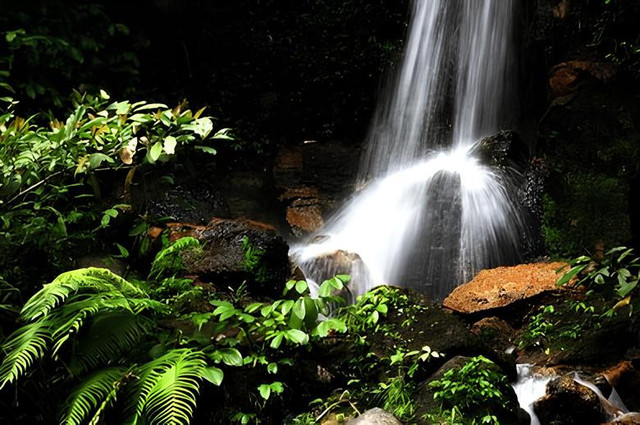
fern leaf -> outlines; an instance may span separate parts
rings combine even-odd
[[[97,424],[104,410],[116,399],[117,391],[126,372],[125,368],[109,368],[96,372],[88,377],[74,389],[67,401],[68,406],[61,422],[64,425],[79,425],[83,423]]]
[[[160,251],[156,256],[152,264],[149,274],[149,278],[157,278],[168,271],[176,271],[176,269],[180,269],[182,265],[180,254],[184,250],[197,248],[201,245],[198,240],[192,237],[184,237],[176,241],[168,247]]]
[[[9,336],[3,347],[3,351],[8,353],[0,366],[0,390],[7,384],[14,382],[27,371],[35,361],[43,357],[51,338],[51,334],[48,325],[43,322],[34,322],[18,329]]]
[[[135,296],[140,295],[145,295],[143,290],[110,271],[106,269],[96,268],[84,268],[63,273],[50,283],[45,285],[42,289],[29,299],[21,311],[21,318],[26,321],[32,321],[47,314],[53,309],[62,303],[66,301],[68,297],[82,289],[89,288],[97,292],[110,291],[118,291],[125,295]]]
[[[53,330],[53,356],[57,353],[61,347],[74,333],[77,334],[87,319],[103,311],[116,311],[121,310],[133,312],[127,299],[120,292],[114,291],[95,294],[79,294],[69,298],[68,302],[51,312],[47,318]]]
[[[144,418],[151,424],[173,424],[178,425],[189,424],[196,402],[196,397],[203,371],[206,365],[201,352],[188,349],[174,349],[161,357],[145,364],[140,369],[141,373],[137,397],[136,412],[131,422],[136,422],[138,418]]]
[[[154,322],[143,316],[133,314],[123,311],[101,313],[95,317],[85,336],[79,341],[75,355],[72,359],[70,367],[74,370],[90,370],[117,360],[126,352],[132,349],[152,328]]]

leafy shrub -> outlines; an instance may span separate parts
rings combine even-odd
[[[72,261],[70,254],[75,247],[93,245],[98,232],[131,208],[127,196],[139,168],[165,163],[186,147],[212,154],[216,152],[207,141],[216,138],[228,139],[226,129],[214,134],[212,118],[202,116],[203,109],[195,113],[181,105],[172,109],[162,104],[122,101],[111,102],[104,91],[98,96],[75,94],[75,110],[62,122],[53,119],[48,126],[39,124],[41,116],[35,115],[25,119],[16,115],[15,106],[17,102],[10,98],[3,98],[7,106],[0,111],[0,273],[17,287],[26,286],[21,263],[46,257],[56,272],[68,267]],[[114,178],[122,180],[123,201],[115,205],[108,204],[103,193],[114,186]],[[21,246],[21,257],[14,256],[15,246]]]
[[[208,296],[188,279],[177,279],[170,275],[176,270],[165,266],[165,260],[179,251],[193,246],[193,242],[171,245],[157,255],[149,282],[130,282],[105,269],[87,268],[63,273],[28,300],[21,310],[20,319],[23,324],[5,340],[2,347],[5,355],[0,366],[0,389],[32,374],[35,364],[48,357],[67,366],[65,373],[43,377],[62,388],[67,384],[76,383],[65,404],[63,415],[64,424],[96,423],[111,406],[118,405],[125,420],[136,422],[188,424],[192,418],[201,382],[207,381],[224,389],[225,369],[230,368],[257,368],[267,382],[256,384],[254,400],[266,401],[286,391],[286,386],[276,378],[279,370],[290,365],[289,353],[313,339],[346,330],[344,322],[335,318],[320,320],[327,312],[328,301],[335,302],[335,297],[311,299],[305,281],[288,281],[285,295],[296,295],[271,302],[258,302],[243,306],[213,296],[208,300],[213,311],[194,311],[179,300],[187,293],[205,302]],[[253,406],[259,411],[265,405],[258,403]],[[252,414],[247,412],[242,417],[250,418]]]
[[[578,278],[574,284],[586,287],[590,294],[598,294],[603,296],[610,302],[615,302],[607,314],[612,314],[617,309],[627,305],[633,308],[633,303],[638,301],[637,297],[638,291],[638,282],[640,278],[640,257],[635,256],[633,248],[617,247],[606,252],[602,258],[592,258],[585,256],[578,257],[570,261],[571,268],[558,280],[558,285],[568,285],[574,278]]]
[[[440,402],[443,410],[442,417],[461,417],[460,424],[499,424],[496,412],[516,408],[508,397],[511,387],[506,377],[493,362],[482,356],[470,358],[460,369],[453,368],[447,371],[441,379],[433,381],[428,385],[434,390],[434,399]]]

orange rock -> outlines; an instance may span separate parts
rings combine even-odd
[[[615,75],[615,69],[612,64],[596,62],[576,60],[564,62],[555,65],[551,70],[551,76],[549,80],[549,84],[552,98],[556,98],[571,95],[576,89],[580,81],[583,80],[585,75],[590,76],[601,81],[607,81]]]
[[[533,297],[541,293],[562,290],[555,284],[562,274],[556,271],[563,269],[568,271],[568,264],[560,262],[540,263],[526,264],[509,267],[500,267],[481,271],[473,280],[456,288],[442,303],[445,308],[458,312],[468,314],[507,306],[517,301]]]

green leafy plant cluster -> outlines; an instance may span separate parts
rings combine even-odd
[[[510,399],[506,396],[511,388],[506,376],[502,374],[494,363],[481,355],[470,359],[460,368],[453,368],[447,371],[440,379],[433,381],[428,385],[434,390],[434,399],[441,403],[442,411],[429,419],[434,420],[445,420],[444,423],[469,425],[482,424],[500,424],[496,413],[504,409],[514,409],[518,407],[509,404],[505,405],[505,400]]]
[[[600,258],[591,258],[587,256],[580,256],[570,261],[571,268],[558,280],[557,285],[566,285],[575,280],[575,285],[586,287],[588,295],[601,296],[608,302],[610,308],[605,314],[612,315],[616,310],[625,306],[629,306],[631,315],[638,300],[638,283],[640,279],[640,257],[635,256],[633,248],[617,247],[608,251]]]
[[[21,326],[4,341],[1,350],[5,353],[0,366],[0,388],[34,378],[36,363],[52,366],[52,375],[45,377],[63,389],[74,383],[62,412],[62,422],[68,424],[98,423],[107,415],[121,415],[128,423],[189,424],[195,410],[200,387],[205,381],[224,389],[225,372],[230,368],[255,368],[264,379],[255,386],[255,412],[232,414],[240,423],[248,423],[270,399],[286,392],[286,384],[277,378],[280,369],[291,366],[290,354],[314,339],[347,330],[344,322],[336,318],[321,319],[328,314],[328,305],[337,301],[335,296],[311,298],[305,281],[289,281],[285,289],[285,298],[272,302],[234,303],[194,286],[191,280],[176,277],[174,264],[166,261],[179,251],[194,248],[197,242],[189,239],[182,243],[177,242],[157,253],[148,281],[128,281],[105,269],[87,268],[63,273],[28,300],[20,312]],[[205,307],[199,312],[180,301],[186,294]],[[323,284],[323,291],[345,283],[349,276],[341,276]]]
[[[553,350],[563,350],[570,344],[580,338],[589,330],[600,329],[602,320],[602,310],[598,309],[587,300],[578,300],[568,299],[557,305],[546,305],[540,306],[538,312],[529,317],[523,330],[517,338],[517,344],[520,349],[537,348],[549,354]]]
[[[39,115],[22,118],[15,113],[16,101],[9,97],[3,98],[5,106],[0,111],[0,274],[17,286],[21,286],[20,261],[13,253],[16,246],[21,246],[22,261],[46,251],[50,264],[55,264],[59,271],[72,263],[69,253],[77,246],[87,247],[94,244],[99,231],[107,227],[122,214],[132,210],[127,198],[138,168],[165,163],[187,147],[212,154],[216,151],[210,144],[210,139],[228,139],[227,130],[213,132],[213,119],[202,115],[203,109],[194,113],[182,105],[172,109],[163,104],[143,102],[110,101],[108,93],[103,92],[98,96],[75,94],[73,111],[63,122],[55,120],[44,126]],[[105,191],[113,190],[114,178],[121,181],[121,188],[124,197],[120,202],[106,199]]]

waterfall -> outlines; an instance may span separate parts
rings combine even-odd
[[[323,280],[336,269],[317,259],[337,251],[357,254],[361,260],[357,268],[339,271],[352,273],[352,291],[359,294],[378,284],[410,286],[439,298],[446,296],[455,286],[470,278],[481,269],[517,260],[523,225],[511,183],[514,173],[482,163],[476,152],[478,140],[510,125],[515,104],[513,93],[514,57],[513,53],[515,0],[414,0],[411,11],[411,22],[401,67],[388,85],[375,114],[359,172],[362,189],[328,221],[324,229],[307,242],[292,248],[292,255],[310,281]]]

